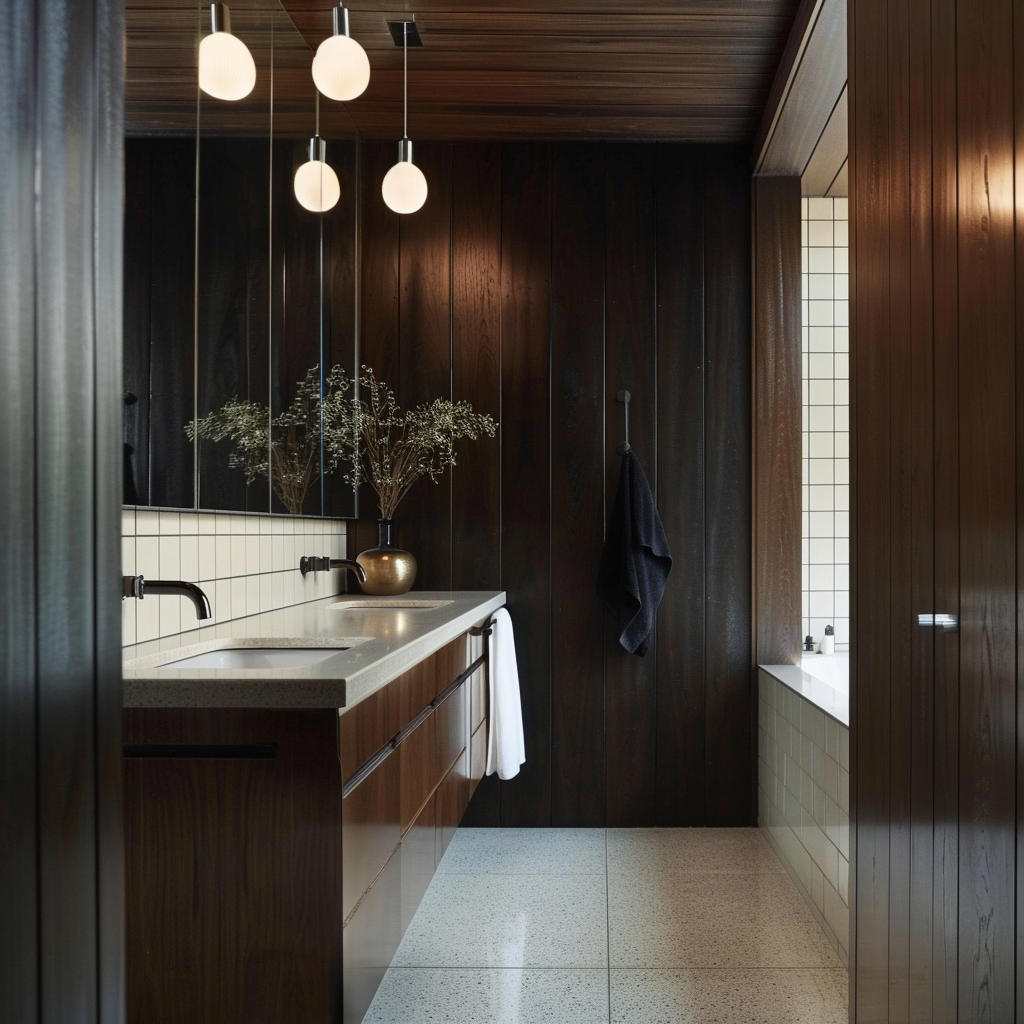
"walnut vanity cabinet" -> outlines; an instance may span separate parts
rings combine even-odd
[[[125,711],[125,745],[128,1021],[132,1024],[180,1024],[184,1021],[224,1024],[356,1024],[361,1020],[483,773],[486,738],[486,673],[482,638],[463,635],[339,716],[336,709],[266,709],[132,708]]]

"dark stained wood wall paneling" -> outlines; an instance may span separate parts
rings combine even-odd
[[[643,466],[654,494],[658,495],[658,372],[655,151],[654,147],[606,147],[605,248],[605,344],[606,380],[604,394],[605,523],[611,513],[622,461],[615,451],[624,436],[623,406],[615,400],[620,388],[631,392],[629,411],[630,442]],[[606,608],[604,628],[606,804],[606,825],[626,828],[656,820],[657,658],[652,654],[642,659],[627,654],[617,640],[625,622]]]
[[[0,543],[5,572],[18,582],[0,600],[0,824],[0,883],[5,922],[0,943],[0,1019],[27,1024],[71,1020],[89,1024],[119,1024],[123,1019],[123,858],[121,829],[119,528],[122,449],[121,335],[123,8],[112,0],[58,1],[44,10],[29,0],[15,0],[0,11],[0,126],[5,141],[0,160],[0,405],[3,538]]]
[[[1009,0],[987,3],[905,1],[884,7],[854,2],[851,20],[851,315],[854,430],[854,686],[852,699],[854,844],[854,1021],[975,1022],[1019,1019],[1024,1005],[1024,966],[1019,946],[1022,903],[1021,784],[1021,523],[1024,437],[1021,306],[1024,253],[1015,214],[1024,164],[1019,131],[1024,94],[1024,29]],[[959,615],[958,634],[917,627],[915,617],[924,611]]]
[[[424,482],[399,510],[400,540],[423,560],[419,587],[504,588],[516,630],[528,760],[514,780],[485,779],[474,797],[466,823],[514,826],[577,825],[746,825],[754,823],[751,652],[750,165],[740,149],[650,145],[488,144],[417,147],[431,191],[423,212],[398,220],[380,209],[379,181],[392,159],[392,146],[363,145],[363,362],[389,367],[403,407],[448,393],[500,418],[500,439],[462,445],[458,464],[437,489]],[[676,562],[658,619],[657,641],[645,660],[626,655],[616,643],[621,628],[594,593],[606,521],[618,482],[623,407],[614,399],[619,388],[631,390],[631,441],[656,493]],[[366,489],[352,552],[364,547],[373,513]]]
[[[798,175],[754,178],[754,355],[753,386],[755,399],[754,545],[755,662],[759,664],[798,664],[801,650],[801,483],[802,479],[801,442],[802,396],[800,282],[801,253],[800,222],[801,181]]]
[[[704,665],[707,573],[704,544],[705,522],[705,332],[704,281],[705,277],[704,154],[700,147],[670,146],[660,151],[656,169],[658,345],[658,504],[673,558],[673,567],[658,616],[658,647],[648,655],[657,657],[656,824],[668,826],[703,824],[706,771]]]

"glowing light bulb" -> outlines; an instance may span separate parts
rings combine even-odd
[[[296,198],[303,207],[311,212],[322,213],[333,208],[340,199],[340,184],[336,173],[326,162],[326,143],[316,135],[310,141],[309,160],[298,168],[295,174],[293,184]]]
[[[216,3],[211,5],[212,32],[203,38],[199,47],[199,85],[202,90],[215,98],[231,101],[237,101],[249,95],[255,85],[256,71],[254,60],[246,45],[230,32],[230,11],[225,5]]]
[[[412,142],[404,138],[399,144],[399,160],[385,175],[382,185],[382,197],[389,208],[398,214],[410,214],[419,210],[425,203],[428,192],[427,182],[423,173],[412,161]]]
[[[333,35],[322,41],[318,48],[312,64],[312,76],[319,91],[329,98],[338,101],[349,101],[361,95],[367,87],[370,76],[369,60],[363,47],[349,35],[349,11],[342,5],[338,5],[333,12],[334,30]]]

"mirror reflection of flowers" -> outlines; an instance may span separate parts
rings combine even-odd
[[[347,398],[348,387],[338,383],[332,389],[324,419],[324,443],[333,465],[349,465],[343,477],[355,487],[365,480],[371,484],[377,495],[381,518],[390,520],[402,499],[420,476],[427,476],[436,483],[446,467],[456,465],[455,442],[464,438],[474,440],[483,435],[494,437],[498,425],[490,415],[475,412],[470,402],[438,399],[404,412],[397,406],[394,394],[383,381],[378,381],[370,367],[362,366],[357,391]],[[344,371],[334,366],[327,381]]]
[[[313,366],[297,385],[295,397],[290,406],[273,419],[266,404],[232,399],[216,410],[184,427],[191,441],[198,437],[217,442],[228,441],[234,446],[228,457],[228,466],[243,469],[247,485],[269,474],[273,490],[291,514],[300,514],[307,491],[320,475],[321,467],[320,427],[321,419],[339,398],[330,391],[340,383],[333,372],[325,381],[322,399],[319,366]],[[325,451],[323,471],[328,474],[336,468],[338,460]],[[344,388],[351,384],[345,377]]]
[[[295,400],[279,416],[271,418],[267,405],[235,399],[185,427],[188,437],[230,442],[229,466],[243,469],[248,484],[269,473],[273,490],[291,513],[301,514],[304,497],[321,472],[321,428],[323,437],[323,473],[330,473],[344,465],[343,479],[357,488],[365,479],[375,489],[382,518],[389,520],[412,485],[424,474],[436,483],[446,467],[456,464],[455,441],[495,435],[497,426],[491,415],[476,413],[469,402],[437,399],[404,413],[396,404],[394,393],[364,365],[357,384],[340,366],[333,366],[321,385],[319,366],[313,366],[297,386]]]

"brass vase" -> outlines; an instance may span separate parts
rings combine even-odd
[[[378,519],[378,546],[362,552],[355,559],[365,572],[367,580],[359,585],[366,594],[380,596],[390,596],[404,594],[412,587],[417,571],[416,558],[409,552],[394,546],[392,542],[393,522],[387,519]]]

